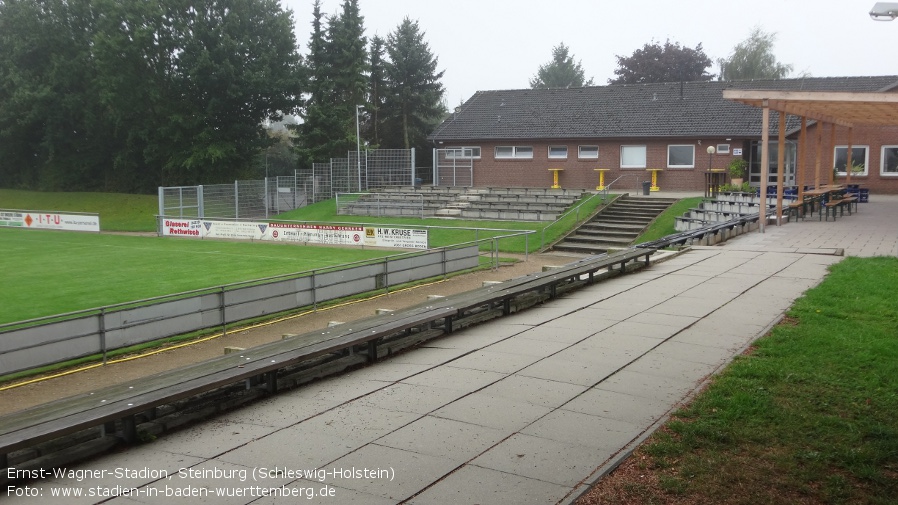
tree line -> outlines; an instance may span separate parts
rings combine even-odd
[[[52,190],[152,192],[159,186],[206,184],[260,176],[260,165],[286,158],[301,165],[345,155],[356,147],[356,105],[369,147],[414,147],[445,114],[437,64],[416,22],[405,18],[387,38],[366,40],[358,0],[344,0],[339,13],[325,17],[317,0],[307,56],[302,55],[297,44],[292,13],[271,0],[0,0],[0,187]],[[297,114],[303,119],[289,138],[272,133],[265,125]],[[289,154],[284,154],[284,143],[290,143]]]
[[[618,67],[613,71],[616,77],[608,79],[608,84],[633,84],[687,81],[708,81],[717,77],[721,80],[730,81],[752,79],[784,79],[793,71],[793,66],[779,62],[773,53],[776,36],[756,26],[752,30],[748,38],[736,45],[728,56],[717,60],[721,72],[716,75],[707,72],[714,62],[704,51],[700,42],[694,49],[671,41],[647,43],[629,56],[616,55]],[[560,88],[590,86],[594,83],[592,78],[586,79],[581,63],[575,60],[568,47],[563,42],[552,49],[552,59],[539,67],[537,73],[530,81],[531,88]]]

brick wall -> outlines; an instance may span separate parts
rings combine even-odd
[[[677,191],[703,191],[705,173],[709,167],[709,156],[706,151],[708,145],[730,144],[730,153],[710,155],[710,168],[725,169],[734,158],[733,149],[743,148],[743,139],[708,138],[700,139],[661,139],[650,141],[643,139],[621,139],[594,141],[573,139],[552,141],[500,141],[447,143],[444,147],[477,146],[481,147],[481,158],[474,161],[474,186],[529,187],[551,187],[553,178],[549,168],[561,168],[560,185],[565,188],[595,190],[599,179],[596,168],[606,168],[605,179],[606,185],[623,175],[615,184],[613,189],[635,191],[641,190],[641,181],[649,180],[651,173],[643,169],[620,168],[621,145],[645,145],[647,168],[663,168],[658,177],[658,183],[662,190]],[[853,145],[869,145],[868,176],[851,176],[852,182],[870,188],[872,193],[898,194],[898,175],[880,175],[881,146],[886,145],[898,145],[898,126],[892,127],[858,127],[853,130]],[[667,168],[668,145],[694,145],[694,169]],[[533,159],[495,159],[495,146],[524,146],[533,148]],[[805,161],[809,175],[807,181],[812,182],[817,147],[815,126],[808,127]],[[821,174],[832,168],[833,151],[830,142],[830,129],[828,125],[824,127]],[[599,159],[578,159],[578,148],[582,145],[599,146]],[[549,146],[567,146],[567,159],[549,159]],[[848,128],[836,127],[836,145],[847,145]],[[840,177],[837,182],[844,183],[846,178]],[[771,142],[776,142],[776,136],[771,136]]]

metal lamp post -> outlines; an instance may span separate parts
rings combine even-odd
[[[356,105],[356,123],[357,145],[357,163],[358,185],[358,191],[362,193],[361,180],[361,172],[360,149],[360,123],[359,119],[360,109],[364,106],[360,105]]]

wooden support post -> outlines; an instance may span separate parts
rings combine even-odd
[[[273,394],[277,393],[278,388],[277,383],[277,371],[273,370],[265,374],[265,388],[267,392]]]
[[[367,360],[370,364],[377,360],[377,346],[379,339],[376,339],[368,341],[368,350]]]
[[[778,133],[778,151],[777,162],[778,166],[777,181],[776,216],[777,227],[782,225],[783,203],[783,197],[785,174],[786,169],[785,162],[785,141],[786,113],[782,111],[779,112]]]
[[[122,428],[122,438],[125,442],[129,443],[133,443],[137,441],[136,421],[134,415],[129,415],[121,418]]]

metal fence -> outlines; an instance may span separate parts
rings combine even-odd
[[[307,205],[307,188],[297,185],[297,176],[278,176],[260,180],[236,181],[232,184],[226,184],[172,187],[159,187],[159,216],[188,218],[258,219],[272,216]]]
[[[194,291],[15,323],[0,325],[0,375],[33,368],[89,355],[104,354],[110,350],[220,326],[226,333],[228,324],[248,319],[308,306],[314,307],[323,302],[370,291],[385,289],[401,284],[477,267],[479,263],[478,243],[468,243],[425,252],[403,253],[376,260]]]
[[[473,162],[475,158],[479,157],[479,150],[474,152],[473,148],[446,148],[444,149],[434,149],[433,162],[433,183],[438,186],[473,187]]]
[[[302,188],[311,203],[331,199],[338,193],[358,193],[391,186],[410,186],[415,184],[415,149],[376,149],[361,152],[361,157],[355,152],[348,152],[346,158],[334,158],[324,163],[314,163],[311,169],[297,171],[298,186]]]

